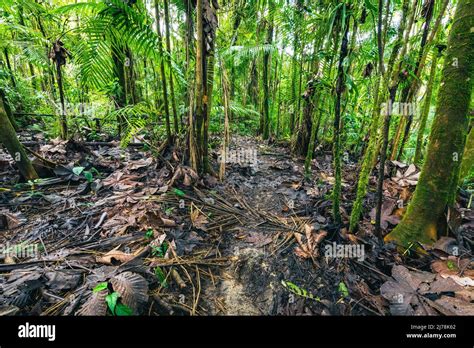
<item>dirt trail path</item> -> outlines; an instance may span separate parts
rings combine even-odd
[[[303,288],[316,291],[328,286],[327,281],[331,282],[331,277],[324,279],[320,276],[324,269],[317,270],[311,262],[296,257],[294,253],[295,246],[293,232],[304,232],[304,223],[310,224],[314,222],[309,209],[310,200],[305,190],[300,189],[303,178],[303,162],[292,159],[287,149],[261,144],[250,138],[236,137],[230,150],[234,155],[238,153],[256,154],[256,167],[254,157],[250,159],[251,164],[229,163],[225,182],[216,189],[219,194],[234,203],[234,207],[243,210],[247,216],[240,224],[228,230],[224,230],[220,247],[224,255],[232,256],[236,259],[232,266],[224,270],[221,275],[223,279],[215,290],[206,290],[204,297],[220,303],[215,308],[214,314],[241,315],[262,315],[289,314],[293,311],[311,311],[307,308],[290,306],[297,302],[287,289],[282,285],[282,281],[291,281],[298,284]],[[319,215],[317,225],[325,224],[329,220]],[[324,310],[314,300],[313,307],[319,307],[318,311]]]

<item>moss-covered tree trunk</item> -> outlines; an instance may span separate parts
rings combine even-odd
[[[474,166],[474,127],[471,127],[471,129],[468,136],[465,148],[460,171],[459,179],[462,180],[467,177]]]
[[[171,51],[170,28],[169,0],[164,0],[165,24],[165,36],[167,55],[167,59],[169,74],[169,78],[170,94],[171,104],[173,115],[174,129],[176,134],[179,133],[178,116],[176,106],[175,94],[171,60]]]
[[[338,69],[336,87],[335,114],[334,121],[333,150],[335,183],[333,189],[332,195],[333,207],[333,215],[334,221],[338,226],[341,222],[340,206],[341,184],[342,175],[341,170],[341,122],[342,98],[345,88],[345,73],[344,61],[348,55],[348,42],[349,28],[350,14],[348,13],[349,7],[341,7],[341,13],[345,13],[344,25],[343,23],[344,32],[342,39],[339,57]]]
[[[209,124],[208,115],[211,106],[210,101],[212,97],[212,88],[209,90],[208,77],[212,78],[209,83],[213,83],[213,71],[208,71],[209,66],[214,66],[214,56],[215,34],[217,27],[217,19],[218,1],[198,0],[196,7],[196,54],[195,77],[195,102],[194,115],[191,121],[189,137],[190,161],[194,170],[200,174],[210,171],[208,156],[208,128]]]
[[[472,90],[474,74],[474,33],[472,29],[474,25],[474,0],[459,0],[449,38],[441,85],[438,97],[437,110],[433,124],[426,158],[416,190],[402,221],[394,230],[385,237],[385,241],[395,241],[400,245],[405,247],[414,242],[431,243],[437,239],[437,222],[442,215],[452,194],[453,188],[453,181],[457,179],[465,143],[468,123],[468,111]]]
[[[13,115],[13,113],[10,104],[9,104],[4,91],[3,89],[0,89],[0,98],[3,102],[4,108],[11,124],[16,132],[17,131],[19,130],[19,128]]]
[[[172,139],[170,121],[169,104],[167,88],[167,83],[165,71],[165,61],[163,51],[162,37],[161,33],[160,22],[160,18],[158,4],[158,0],[155,0],[154,6],[155,12],[156,26],[158,41],[158,45],[159,53],[161,57],[160,62],[160,75],[162,84],[164,107],[165,120],[167,139],[169,144],[172,144]]]
[[[261,131],[263,139],[268,139],[270,131],[270,83],[269,70],[271,69],[270,64],[270,52],[266,50],[263,56],[263,95],[264,93],[263,102],[263,111],[262,115],[263,119],[261,123],[262,127]],[[269,0],[268,7],[269,15],[270,17],[267,23],[268,27],[267,30],[267,34],[265,44],[271,45],[273,40],[273,19],[274,7],[273,0]]]
[[[61,139],[67,139],[68,135],[68,129],[66,113],[65,98],[63,83],[62,67],[66,62],[66,58],[68,54],[61,41],[58,40],[53,44],[53,48],[51,52],[51,57],[54,61],[56,68],[56,75],[59,93],[61,109],[61,114],[59,119],[59,123],[60,135]]]
[[[429,79],[427,85],[424,103],[421,111],[420,120],[420,124],[417,136],[416,146],[414,158],[414,163],[419,164],[421,160],[422,156],[423,140],[423,135],[425,130],[430,108],[433,91],[433,87],[436,71],[438,61],[441,51],[437,49],[438,53],[435,54],[432,60]]]
[[[13,127],[10,122],[3,104],[2,98],[0,98],[0,141],[6,148],[9,153],[15,161],[17,165],[22,176],[27,180],[33,180],[39,178],[27,155],[23,147],[19,141],[16,133]]]

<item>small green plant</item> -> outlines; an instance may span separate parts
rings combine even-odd
[[[322,300],[317,296],[315,296],[307,291],[307,290],[301,288],[295,284],[291,282],[282,280],[281,282],[283,286],[291,292],[299,296],[310,299],[320,302]]]
[[[156,267],[155,270],[155,274],[162,287],[167,288],[168,286],[166,279],[166,276],[162,269],[160,267]]]
[[[145,233],[145,239],[147,239],[148,240],[153,238],[154,237],[154,233],[153,229],[149,228]]]
[[[172,190],[174,191],[173,192],[177,195],[181,197],[184,197],[185,195],[186,194],[182,191],[176,188]]]
[[[456,264],[453,260],[448,260],[447,262],[447,266],[449,270],[457,270],[458,268]]]
[[[169,246],[167,242],[165,240],[160,246],[156,246],[152,247],[152,256],[154,256],[162,258],[164,257]]]
[[[116,316],[130,316],[133,314],[133,310],[124,304],[119,302],[120,297],[120,293],[114,292],[106,296],[106,301],[109,309],[112,314]]]
[[[347,297],[349,296],[349,292],[347,287],[344,282],[340,282],[338,287],[338,291],[343,297]]]
[[[117,316],[130,316],[133,314],[133,310],[126,305],[120,302],[120,294],[117,292],[112,292],[105,297],[106,302],[109,310],[112,315]],[[108,282],[103,282],[96,285],[93,289],[93,293],[104,291],[109,291],[108,286]]]

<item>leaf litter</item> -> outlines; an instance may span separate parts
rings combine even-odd
[[[365,214],[358,234],[341,233],[338,242],[347,246],[364,244],[366,259],[327,257],[337,230],[331,218],[331,205],[327,198],[334,183],[328,149],[320,148],[312,163],[313,177],[309,180],[303,176],[303,159],[292,158],[285,144],[264,144],[250,138],[235,136],[233,147],[258,149],[258,168],[229,163],[226,180],[221,183],[211,176],[201,178],[190,168],[177,163],[181,155],[177,150],[163,152],[164,163],[138,147],[119,148],[114,142],[104,146],[91,146],[72,141],[53,140],[40,146],[41,155],[59,164],[51,178],[28,184],[19,182],[13,176],[0,178],[4,190],[0,191],[0,242],[15,247],[33,246],[31,253],[0,253],[0,315],[227,315],[231,314],[312,315],[472,315],[473,281],[473,264],[469,262],[471,233],[474,217],[469,209],[459,205],[447,218],[452,237],[441,238],[425,256],[400,255],[389,245],[381,247],[373,236],[372,214]],[[417,169],[399,162],[392,162],[396,175],[384,183],[385,198],[382,211],[382,227],[387,232],[400,221],[419,175]],[[348,162],[343,175],[342,219],[347,223],[356,178],[354,164]],[[369,212],[374,203],[373,194],[369,192],[365,204]]]

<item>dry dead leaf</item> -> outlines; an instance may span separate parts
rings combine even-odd
[[[406,171],[402,174],[400,170],[397,170],[396,176],[391,178],[393,181],[397,183],[401,186],[403,187],[410,186],[414,186],[417,184],[420,174],[420,172],[416,173],[417,169],[415,165],[411,164]]]
[[[118,263],[116,262],[122,263],[130,261],[134,256],[134,254],[128,253],[123,252],[119,250],[111,250],[101,257],[97,257],[96,260],[97,262],[102,263],[108,265],[114,265]]]
[[[463,259],[459,260],[458,258],[451,257],[446,260],[438,260],[434,261],[431,265],[432,270],[437,273],[444,278],[450,278],[460,285],[465,286],[474,286],[474,270],[469,268],[471,264],[471,261],[467,259]]]
[[[400,222],[401,218],[400,214],[395,214],[394,211],[397,205],[395,200],[389,199],[385,199],[382,204],[381,221],[380,225],[382,229],[386,230],[388,228],[389,224],[396,225]],[[371,220],[375,223],[376,211],[374,207],[370,213]]]
[[[191,221],[193,226],[197,228],[205,231],[206,229],[205,225],[209,222],[206,215],[202,214],[199,209],[193,209],[190,215]]]
[[[147,167],[151,165],[153,161],[153,159],[154,158],[150,157],[146,159],[142,159],[134,161],[129,161],[127,164],[127,168],[131,170],[135,170],[140,168]]]
[[[258,248],[262,247],[271,243],[273,240],[272,236],[261,232],[250,232],[245,241],[254,244],[255,247]]]
[[[436,300],[435,303],[441,306],[447,310],[455,315],[471,316],[474,315],[474,304],[455,297],[446,296],[442,296],[441,298]]]
[[[318,246],[326,236],[327,232],[323,230],[316,232],[314,228],[310,225],[306,224],[305,227],[305,238],[303,241],[303,234],[299,233],[295,233],[294,235],[299,245],[295,249],[296,255],[302,258],[314,258],[318,256],[318,252],[317,248]]]
[[[140,310],[148,301],[148,282],[141,275],[127,271],[123,273],[119,274],[111,279],[110,282],[112,284],[113,290],[120,294],[121,301],[126,305],[133,310],[134,314],[140,314]]]
[[[139,176],[135,175],[126,175],[120,171],[116,171],[110,175],[102,182],[105,187],[111,186],[114,190],[124,190],[131,189],[144,184],[136,181],[134,181],[140,178]]]

